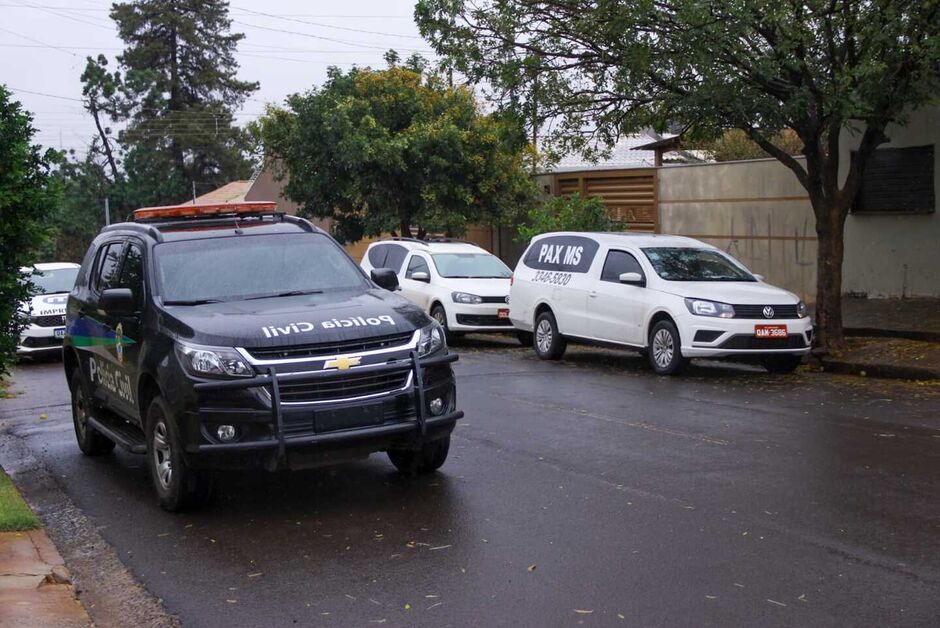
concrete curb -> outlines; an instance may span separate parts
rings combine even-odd
[[[925,381],[940,380],[940,371],[927,368],[886,364],[853,362],[821,357],[820,362],[826,372],[842,374],[859,375],[863,373],[867,376],[879,378]]]
[[[896,338],[927,342],[940,342],[940,332],[905,330],[896,330],[879,328],[857,327],[847,327],[843,329],[845,336],[854,337],[863,337]]]

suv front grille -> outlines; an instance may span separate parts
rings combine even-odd
[[[752,319],[794,319],[798,318],[797,311],[798,306],[794,304],[788,305],[770,305],[774,312],[772,317],[766,317],[763,312],[764,308],[768,305],[743,305],[733,304],[735,314],[733,318]]]
[[[66,320],[66,316],[64,315],[49,315],[32,317],[32,324],[42,327],[53,327],[65,325]]]
[[[408,383],[410,372],[405,372],[358,375],[354,374],[322,381],[298,383],[279,383],[279,390],[281,401],[289,403],[326,402],[395,392],[404,389]]]
[[[254,359],[270,360],[308,358],[349,353],[358,353],[398,346],[407,343],[412,337],[415,332],[405,332],[396,334],[328,343],[274,347],[252,348],[246,350]]]

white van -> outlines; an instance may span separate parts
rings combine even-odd
[[[361,262],[361,266],[367,273],[376,268],[389,268],[398,275],[402,296],[417,304],[443,327],[450,341],[455,334],[466,332],[516,332],[509,320],[509,294],[511,270],[498,258],[485,250],[471,243],[451,239],[423,240],[408,238],[394,238],[370,244]]]
[[[691,238],[654,234],[558,232],[534,237],[515,269],[511,291],[510,319],[517,329],[534,333],[533,347],[542,359],[560,359],[569,340],[633,348],[648,354],[651,367],[659,374],[675,374],[687,365],[690,358],[741,356],[756,358],[771,372],[792,372],[811,349],[812,325],[805,306],[796,295],[767,284],[722,250]]]

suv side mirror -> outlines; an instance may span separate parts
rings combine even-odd
[[[412,273],[410,279],[417,281],[426,283],[430,283],[430,278],[428,273],[423,271],[417,271]]]
[[[396,291],[399,287],[399,283],[397,275],[392,269],[381,268],[371,270],[371,279],[381,288],[391,291]]]
[[[619,279],[620,283],[625,284],[641,286],[645,286],[645,282],[641,274],[636,272],[627,272],[619,275]]]
[[[110,315],[117,316],[130,316],[137,312],[137,304],[132,291],[130,288],[110,288],[102,291],[99,300],[99,308]]]

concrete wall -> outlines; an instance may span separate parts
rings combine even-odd
[[[754,272],[764,275],[767,281],[795,293],[808,302],[814,301],[817,250],[814,218],[807,194],[791,171],[774,159],[743,162],[666,166],[659,170],[659,197],[660,229],[662,233],[691,236],[719,247],[737,258]]]
[[[895,297],[940,296],[940,274],[935,269],[940,253],[940,214],[935,209],[933,214],[849,214],[845,228],[845,253],[843,287],[845,292],[863,294],[869,297]],[[914,112],[904,127],[891,126],[885,131],[891,141],[881,147],[940,146],[940,106]],[[841,151],[844,156],[858,145],[860,133],[843,132]],[[935,199],[940,199],[940,155],[935,155],[934,164]],[[847,176],[848,157],[842,161],[841,177]]]

